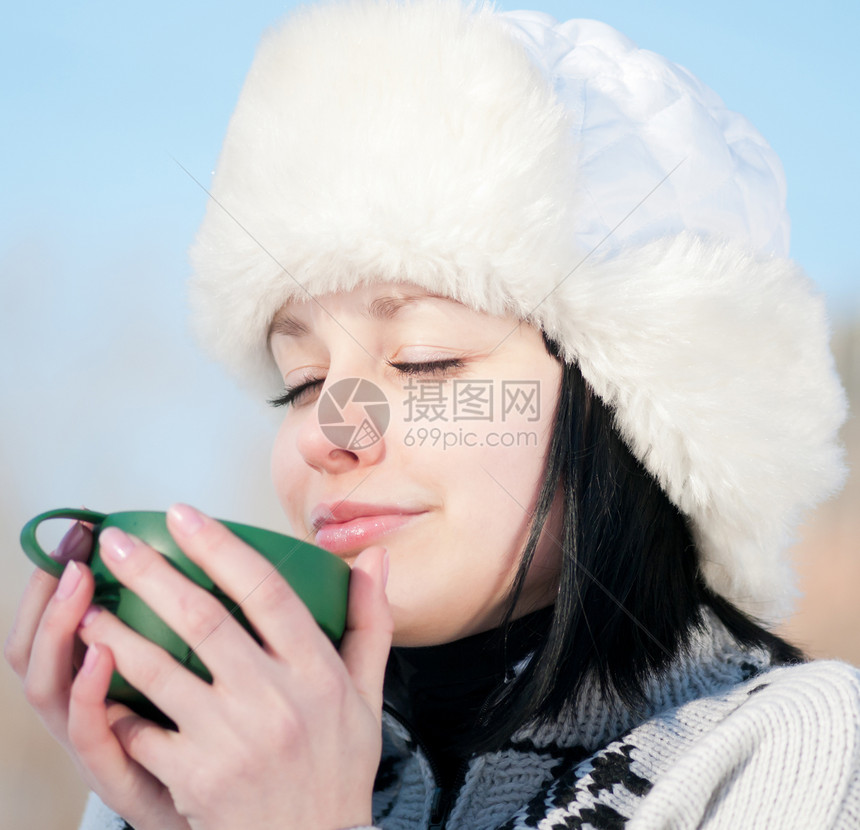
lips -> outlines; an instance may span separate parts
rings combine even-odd
[[[415,505],[376,504],[342,501],[337,503],[316,505],[311,514],[311,523],[316,532],[314,544],[338,555],[359,552],[393,531],[397,530],[427,512],[426,508]]]

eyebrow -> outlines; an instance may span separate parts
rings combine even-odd
[[[276,334],[288,336],[299,337],[309,334],[309,329],[305,325],[295,318],[284,312],[278,312],[272,322],[269,329],[269,337]]]
[[[395,297],[379,297],[367,305],[367,314],[371,319],[380,320],[388,320],[394,318],[402,308],[421,300],[429,298],[426,294],[416,295],[403,295]]]
[[[405,307],[419,301],[438,297],[438,295],[421,293],[393,296],[379,297],[370,302],[366,308],[366,315],[375,320],[389,320],[393,318]],[[310,329],[304,323],[286,312],[281,311],[277,313],[269,328],[269,336],[276,334],[295,337],[301,337],[310,334]]]

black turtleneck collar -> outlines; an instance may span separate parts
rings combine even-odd
[[[487,702],[511,675],[513,667],[534,650],[545,634],[551,620],[552,606],[512,621],[506,632],[496,629],[440,645],[421,647],[393,647],[387,666],[384,690],[385,701],[410,727],[428,753],[443,787],[451,784],[464,760],[470,756],[477,741],[477,722]]]

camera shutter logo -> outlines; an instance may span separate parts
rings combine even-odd
[[[349,450],[360,450],[371,446],[380,440],[390,422],[390,407],[382,390],[370,381],[360,378],[346,378],[335,383],[322,394],[318,409],[318,420],[324,434],[337,447]]]

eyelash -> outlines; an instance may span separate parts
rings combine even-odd
[[[387,364],[402,374],[411,375],[425,374],[432,375],[444,375],[450,370],[462,368],[464,364],[464,360],[460,358],[449,358],[423,362],[397,362],[386,360]]]
[[[286,390],[283,394],[268,401],[269,404],[274,407],[291,407],[296,405],[306,393],[323,383],[323,379],[314,379],[306,381]]]
[[[452,370],[462,368],[464,364],[463,358],[451,358],[424,362],[397,362],[386,360],[387,364],[403,375],[418,375],[443,376]],[[320,386],[324,383],[324,378],[310,378],[287,390],[280,396],[269,400],[268,403],[274,407],[292,407],[298,405],[305,394]]]

